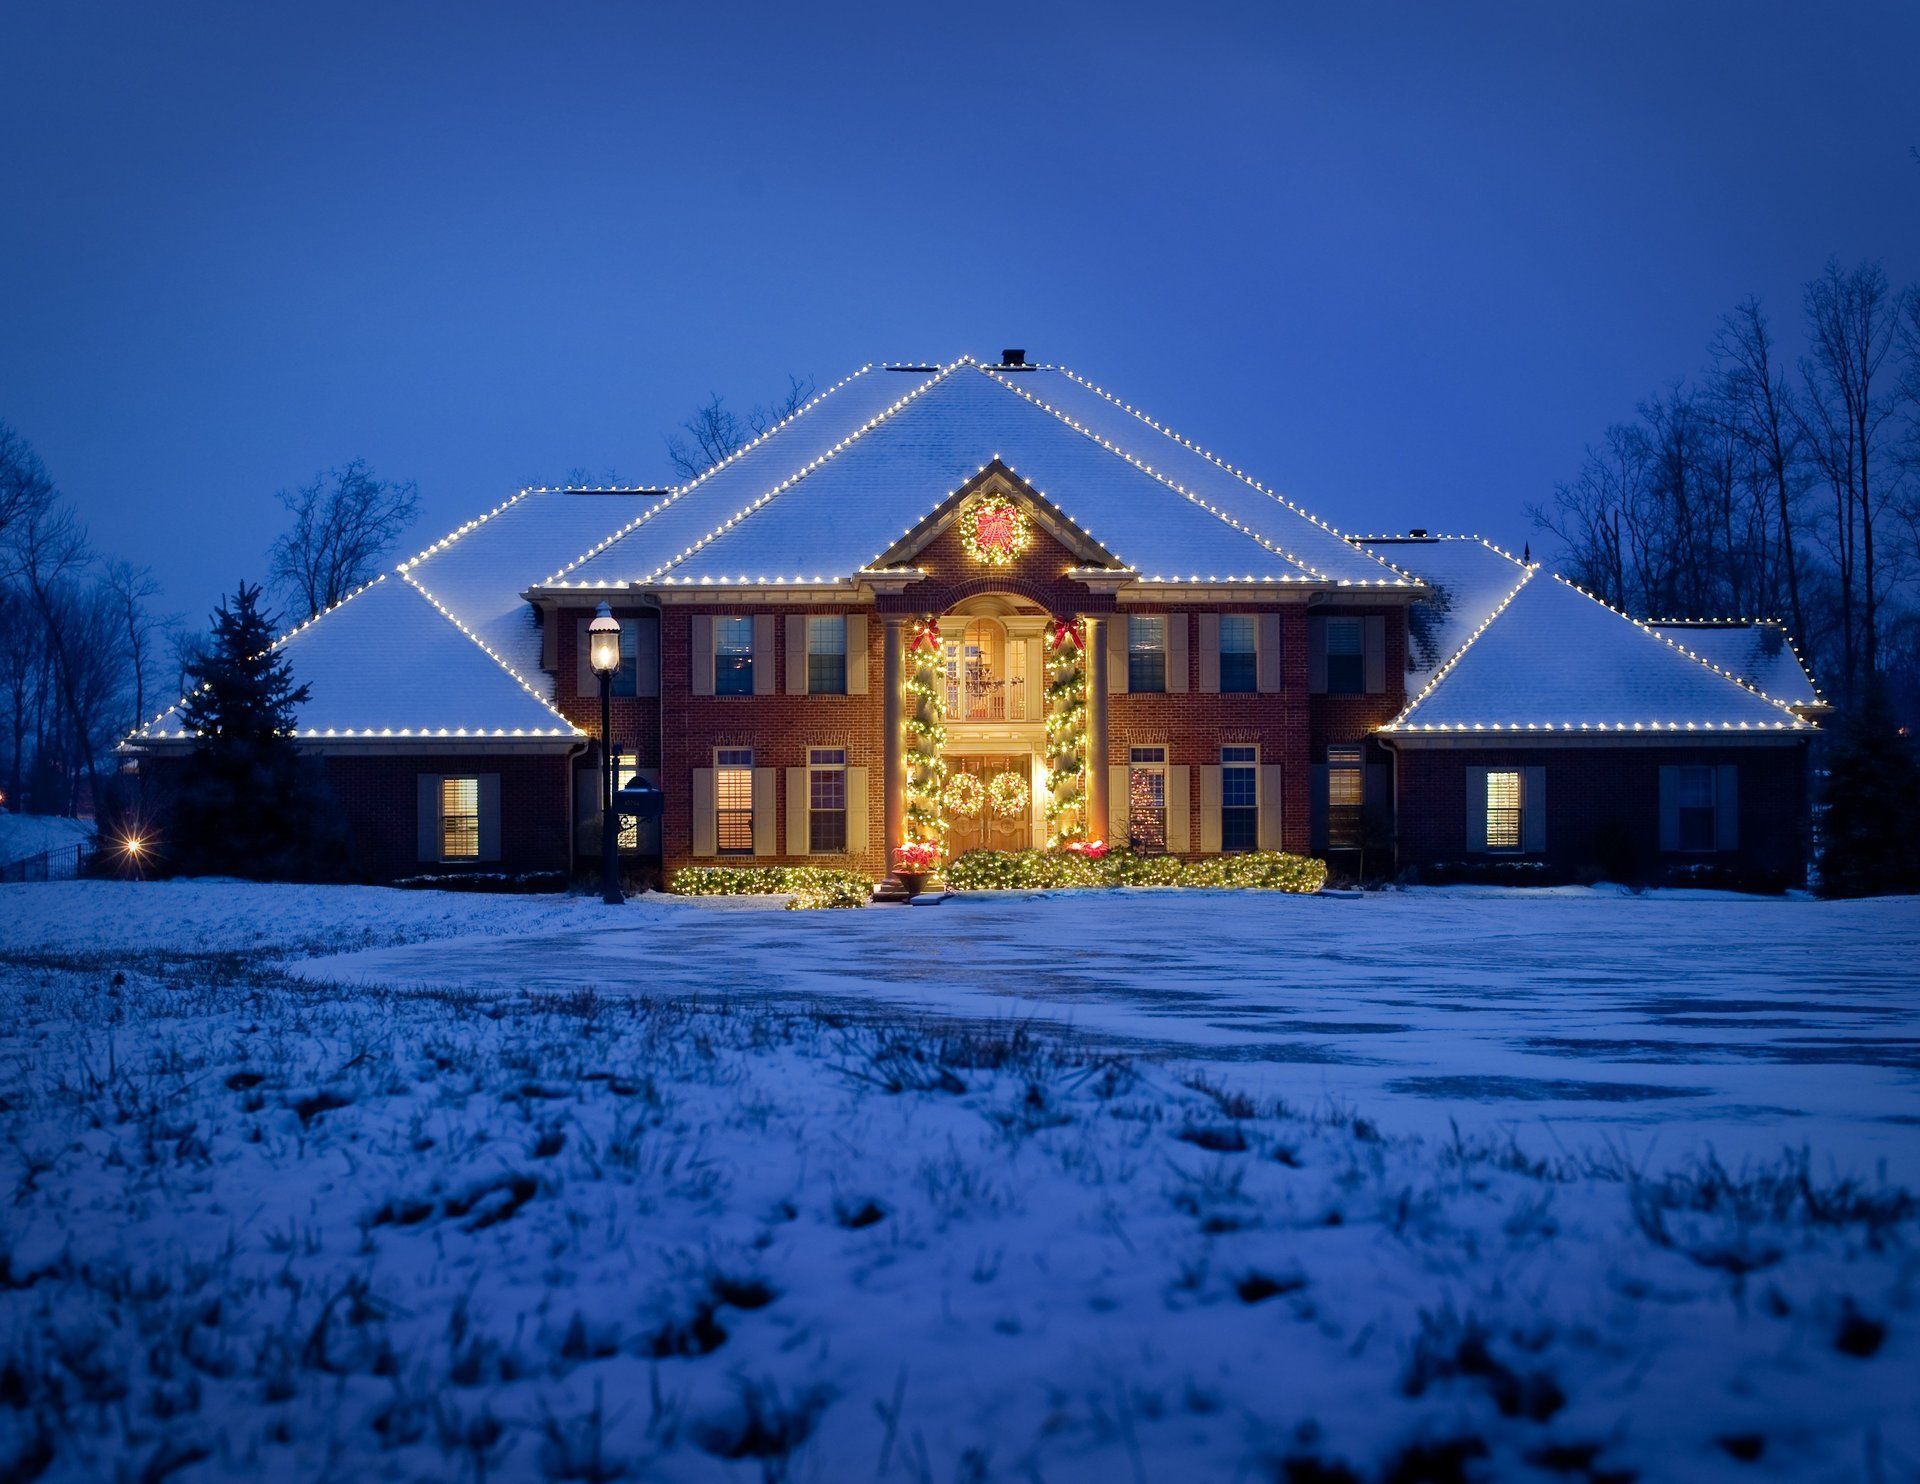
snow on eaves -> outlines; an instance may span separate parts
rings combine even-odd
[[[310,697],[297,708],[295,731],[303,739],[572,737],[579,732],[403,576],[387,575],[283,637],[275,646],[284,652],[295,682],[310,687]],[[134,741],[184,740],[179,704],[136,733]]]
[[[1454,655],[1526,578],[1527,567],[1514,557],[1476,536],[1446,536],[1366,538],[1365,546],[1426,583],[1433,595],[1414,603],[1409,612],[1408,675],[1430,677]]]
[[[1777,732],[1813,730],[1786,708],[1561,578],[1534,571],[1385,731],[1389,733],[1532,732],[1683,733],[1693,731]]]
[[[1774,620],[1682,621],[1651,621],[1649,627],[1781,702],[1794,706],[1816,706],[1824,703],[1786,628]]]

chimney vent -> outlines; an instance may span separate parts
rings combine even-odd
[[[1007,348],[1002,351],[1002,365],[1009,367],[1026,367],[1025,350],[1021,348]]]
[[[1428,530],[1425,528],[1412,528],[1410,532],[1410,536],[1417,539],[1425,539],[1428,535]]]

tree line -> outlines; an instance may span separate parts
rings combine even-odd
[[[1776,617],[1787,623],[1829,695],[1846,707],[1879,689],[1911,720],[1920,708],[1920,325],[1920,285],[1895,287],[1877,261],[1847,267],[1834,259],[1803,288],[1793,350],[1784,345],[1765,306],[1750,295],[1723,316],[1709,342],[1702,371],[1669,383],[1587,449],[1577,474],[1530,511],[1536,525],[1559,539],[1566,572],[1605,600],[1641,617]]]

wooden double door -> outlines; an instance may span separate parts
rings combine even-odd
[[[1001,774],[1014,773],[1025,787],[1028,805],[1014,815],[1001,814],[985,801],[977,812],[962,815],[949,806],[946,812],[949,858],[954,858],[975,849],[1022,850],[1032,845],[1032,760],[1030,754],[948,756],[947,762],[950,779],[967,773],[976,779],[984,799],[989,784]]]

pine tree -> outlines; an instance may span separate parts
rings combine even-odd
[[[1825,808],[1820,823],[1820,891],[1824,896],[1847,897],[1920,890],[1920,854],[1914,846],[1920,828],[1920,772],[1907,739],[1901,735],[1881,687],[1875,683],[1863,701],[1839,720],[1827,759],[1827,777],[1823,793]]]
[[[199,739],[182,770],[166,833],[172,862],[187,874],[224,874],[263,879],[311,879],[339,874],[343,838],[319,767],[300,753],[291,735],[299,705],[308,698],[308,686],[296,685],[284,652],[271,648],[275,619],[260,610],[261,588],[243,582],[213,616],[213,640],[205,658],[188,669],[192,689],[182,711],[183,725]]]

